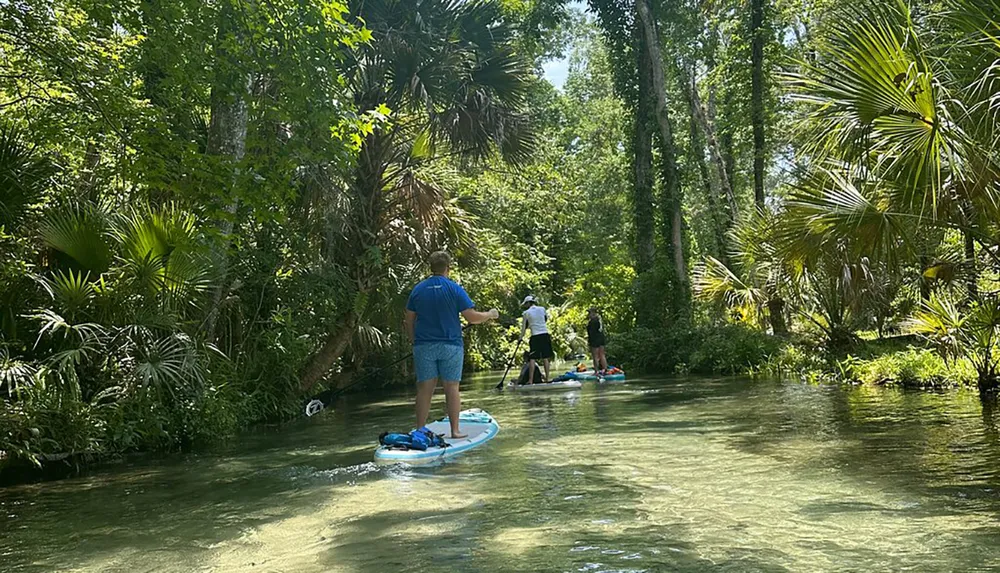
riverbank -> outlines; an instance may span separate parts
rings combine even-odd
[[[638,329],[628,335],[616,337],[610,345],[611,356],[630,356],[620,362],[627,371],[638,373],[645,371],[668,371],[680,374],[765,376],[790,379],[810,383],[831,383],[897,386],[912,389],[933,389],[963,387],[976,388],[978,374],[969,359],[959,357],[946,359],[911,336],[857,338],[850,346],[832,353],[819,342],[805,337],[780,338],[738,325],[726,325],[664,331]]]

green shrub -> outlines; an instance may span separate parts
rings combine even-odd
[[[729,374],[750,373],[756,371],[784,346],[781,340],[757,330],[739,325],[722,325],[691,328],[657,329],[636,329],[629,333],[612,336],[609,342],[609,359],[627,371],[689,372],[703,374]]]
[[[790,343],[783,346],[770,356],[766,363],[762,364],[758,372],[778,377],[797,376],[813,382],[833,379],[829,362],[821,349],[801,344]]]
[[[752,372],[767,361],[769,357],[777,352],[782,346],[782,340],[757,330],[737,325],[724,325],[724,326],[704,328],[695,331],[693,339],[696,344],[688,360],[690,371],[708,374],[735,374]]]
[[[869,359],[861,359],[850,356],[837,363],[839,375],[844,380],[866,384],[889,384],[907,387],[931,387],[975,384],[977,377],[975,369],[967,360],[954,360],[947,362],[938,354],[930,350],[910,347],[906,350],[885,354]]]

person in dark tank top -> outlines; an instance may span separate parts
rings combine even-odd
[[[602,318],[595,307],[591,307],[588,311],[588,322],[587,326],[588,342],[593,359],[595,373],[601,373],[608,369],[607,359],[605,351],[606,337]]]

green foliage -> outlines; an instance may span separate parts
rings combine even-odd
[[[909,330],[925,339],[936,348],[945,361],[967,360],[976,371],[980,388],[986,391],[996,384],[1000,366],[1000,299],[994,295],[975,301],[968,309],[960,309],[954,302],[941,297],[933,297],[924,303],[907,323]]]
[[[809,380],[935,385],[977,380],[984,391],[997,383],[1000,270],[998,103],[999,22],[996,1],[951,0],[925,5],[843,0],[763,2],[764,70],[784,69],[786,94],[764,76],[768,202],[751,213],[755,157],[751,125],[751,21],[744,2],[650,3],[663,44],[666,110],[676,140],[637,162],[637,137],[653,116],[634,119],[640,95],[653,106],[632,2],[593,0],[587,17],[556,0],[302,2],[295,0],[109,2],[62,0],[46,3],[0,3],[0,375],[0,464],[16,459],[38,464],[66,455],[105,455],[138,449],[176,448],[230,434],[256,422],[298,416],[306,374],[333,386],[392,363],[408,349],[399,325],[407,292],[423,276],[426,253],[444,247],[456,256],[455,274],[481,308],[498,307],[506,321],[469,328],[465,337],[470,368],[503,367],[516,347],[521,298],[535,293],[549,309],[558,353],[585,352],[586,308],[598,306],[610,333],[609,355],[628,371],[803,374]],[[683,326],[635,329],[637,310],[648,324],[667,324],[676,312],[671,200],[682,195],[682,244],[693,260],[699,319]],[[561,92],[537,78],[532,66],[555,54],[568,54],[569,75]],[[892,335],[903,325],[938,353],[861,340]],[[641,198],[635,191],[639,166],[650,176]],[[383,373],[382,380],[408,380],[404,366]],[[670,153],[680,161],[675,175],[665,160]]]
[[[931,350],[910,348],[904,351],[892,352],[869,359],[861,359],[850,356],[838,362],[837,367],[840,379],[853,382],[881,385],[885,384],[921,388],[974,384],[977,378],[975,370],[968,360],[947,361]]]
[[[613,335],[609,342],[608,353],[610,361],[615,362],[627,371],[645,372],[649,371],[706,374],[738,374],[755,372],[783,347],[783,343],[778,339],[753,329],[738,325],[696,327],[691,329],[674,329],[658,330],[638,328],[628,333]]]
[[[22,132],[11,124],[0,124],[0,226],[14,230],[22,223],[30,208],[40,201],[53,173],[51,162],[29,144]]]

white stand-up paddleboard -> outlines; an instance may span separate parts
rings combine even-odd
[[[578,389],[582,387],[582,383],[575,380],[568,380],[564,381],[546,383],[526,384],[508,384],[508,388],[513,390],[524,391],[557,390],[561,389],[565,390]]]
[[[460,431],[468,437],[460,439],[450,439],[450,424],[447,417],[426,425],[431,431],[444,437],[447,447],[431,447],[425,451],[400,449],[380,445],[376,450],[374,456],[376,462],[385,463],[400,463],[423,464],[450,458],[480,446],[496,436],[500,428],[496,420],[485,411],[478,409],[470,409],[460,412]]]

